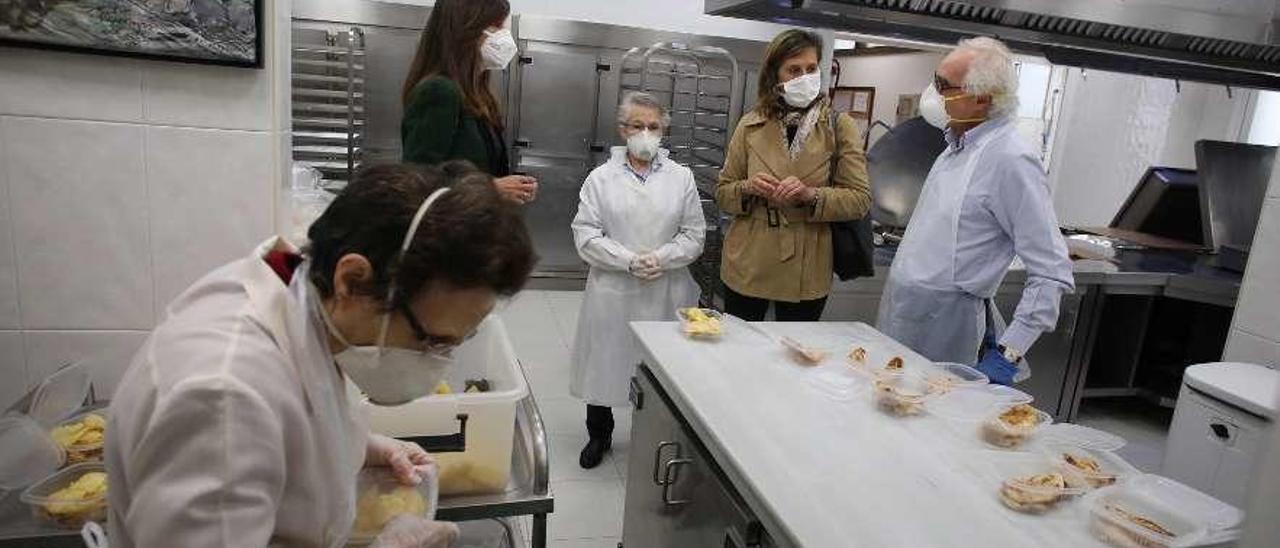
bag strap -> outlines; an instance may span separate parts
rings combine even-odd
[[[828,186],[834,186],[840,158],[840,143],[838,125],[839,112],[831,109],[828,114],[828,122],[832,132],[834,145],[832,151],[829,168]]]

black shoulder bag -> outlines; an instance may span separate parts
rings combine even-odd
[[[864,215],[860,220],[829,222],[832,235],[833,259],[833,271],[840,280],[846,281],[862,277],[874,277],[874,244],[872,236],[872,225],[869,215]],[[829,185],[834,186],[841,154],[838,130],[838,119],[839,113],[833,110],[829,114],[829,124],[832,130],[834,145],[830,162]]]

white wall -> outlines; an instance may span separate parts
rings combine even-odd
[[[873,121],[883,121],[892,126],[896,124],[896,110],[899,95],[906,94],[918,95],[930,83],[937,67],[945,54],[937,52],[919,52],[913,53],[840,57],[841,71],[839,86],[867,86],[876,88],[875,101],[873,108]],[[872,131],[871,144],[880,138],[885,132],[881,129]]]
[[[1131,75],[1069,69],[1065,102],[1060,118],[1050,170],[1050,182],[1055,190],[1055,206],[1062,224],[1076,226],[1106,226],[1147,168],[1154,165],[1195,168],[1194,143],[1198,139],[1241,140],[1245,127],[1245,116],[1252,92],[1236,89],[1229,98],[1224,87],[1183,82],[1180,92],[1174,81]]]
[[[0,377],[0,407],[5,407],[66,360],[87,359],[94,367],[100,395],[109,396],[127,360],[162,316],[166,303],[208,269],[244,254],[273,232],[273,201],[282,180],[288,128],[287,62],[289,0],[268,0],[264,24],[267,67],[263,70],[215,67],[0,47]]]

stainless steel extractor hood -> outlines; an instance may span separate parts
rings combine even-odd
[[[1280,90],[1280,0],[745,0],[706,0],[706,12],[710,14],[945,44],[979,34],[1002,39],[1017,51],[1043,56],[1055,64],[1237,86]]]

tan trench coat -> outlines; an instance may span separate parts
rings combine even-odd
[[[852,119],[846,115],[840,115],[837,122],[841,153],[834,180],[829,182],[831,154],[834,141],[825,104],[817,124],[797,158],[792,162],[785,146],[785,131],[780,121],[766,118],[753,111],[743,116],[732,137],[716,190],[717,203],[722,210],[735,217],[724,241],[721,275],[725,284],[739,294],[776,301],[793,302],[822,298],[830,293],[833,275],[832,240],[828,222],[858,219],[866,215],[872,203],[861,136]],[[817,189],[819,198],[815,206],[775,208],[763,199],[747,194],[750,176],[764,171],[781,180],[792,175]]]

